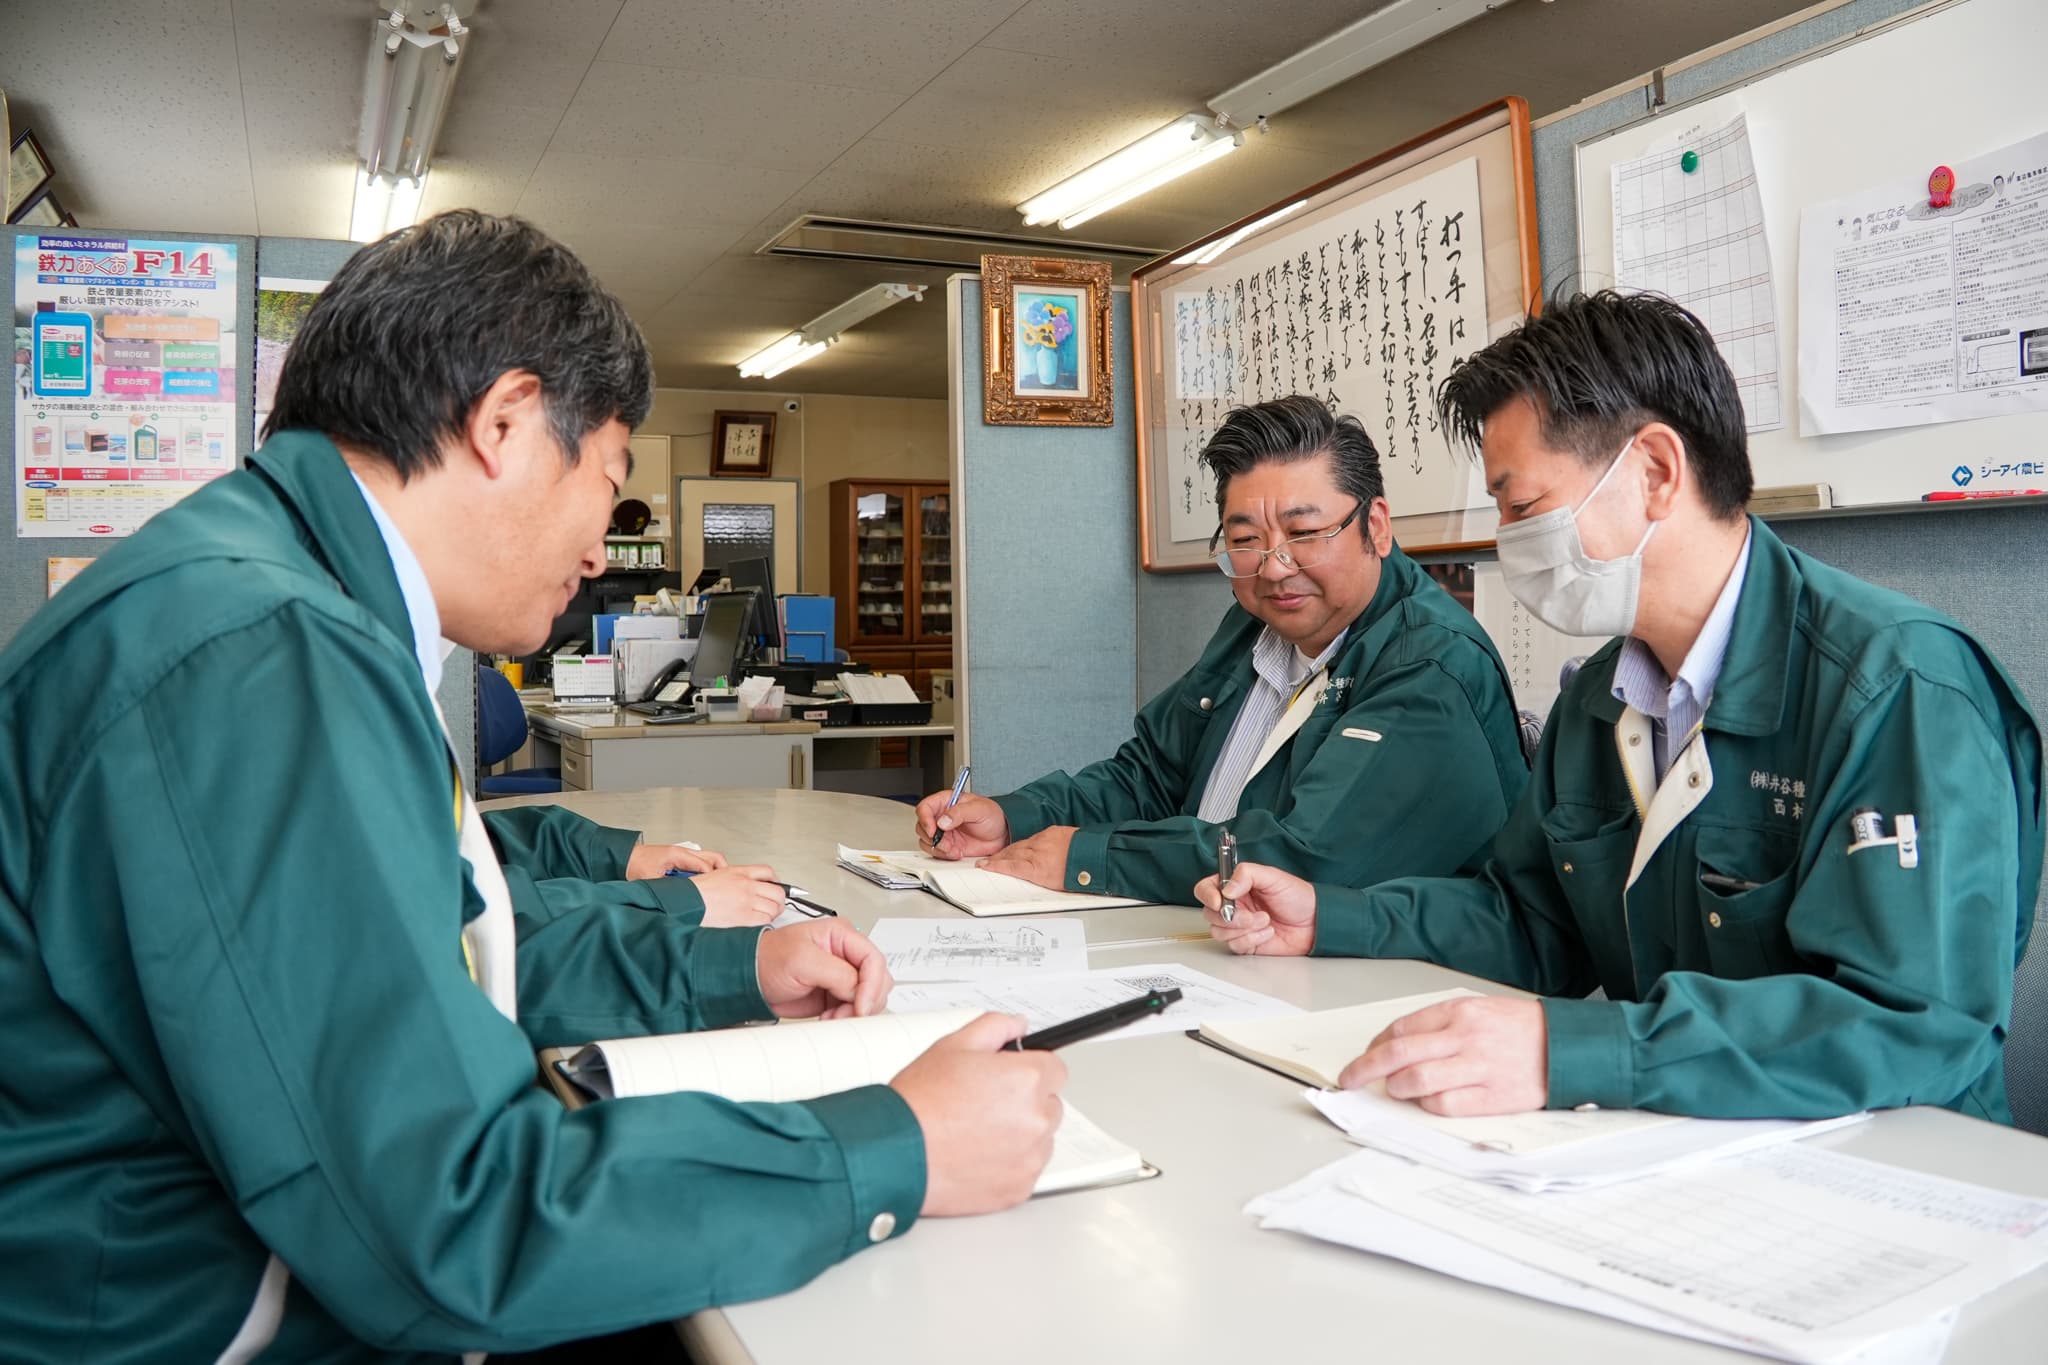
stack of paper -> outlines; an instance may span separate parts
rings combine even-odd
[[[1676,1334],[1797,1362],[1936,1361],[1960,1306],[2048,1262],[2048,1203],[1794,1144],[1782,1144],[1608,1188],[1534,1194],[1456,1176],[1373,1151],[1360,1152],[1246,1206],[1265,1228],[1292,1231],[1407,1261],[1469,1280]]]
[[[1708,1120],[1631,1110],[1546,1110],[1511,1115],[1459,1118],[1434,1115],[1411,1102],[1389,1098],[1382,1083],[1351,1091],[1335,1090],[1341,1070],[1395,1020],[1440,1002],[1478,995],[1459,989],[1283,1018],[1205,1021],[1199,1034],[1206,1042],[1326,1089],[1308,1092],[1309,1101],[1354,1141],[1449,1172],[1530,1191],[1592,1187],[1617,1183],[1684,1164],[1804,1137],[1867,1117],[1862,1113],[1829,1120]]]

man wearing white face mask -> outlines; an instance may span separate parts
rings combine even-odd
[[[1396,880],[1366,889],[1312,885],[1268,867],[1240,867],[1227,923],[1213,877],[1197,888],[1215,935],[1237,951],[1427,959],[1555,998],[1448,1001],[1396,1021],[1343,1072],[1346,1087],[1384,1079],[1389,1093],[1448,1115],[1600,1104],[1716,1117],[1819,1116],[1924,1102],[2010,1123],[2002,1057],[2014,969],[2025,947],[2041,871],[2044,819],[2041,741],[2025,702],[1995,660],[1960,626],[1906,597],[1863,583],[1789,548],[1745,510],[1751,479],[1739,391],[1701,323],[1669,300],[1607,292],[1560,301],[1454,370],[1438,397],[1446,426],[1480,449],[1502,520],[1498,553],[1507,585],[1532,612],[1565,633],[1623,635],[1591,657],[1553,708],[1530,784],[1476,877]]]

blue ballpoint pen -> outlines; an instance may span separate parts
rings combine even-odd
[[[971,770],[968,765],[962,765],[959,769],[946,806],[941,814],[951,811],[958,803],[966,788]],[[944,836],[944,831],[940,830],[935,817],[934,824],[934,831],[930,841],[934,851],[938,848]]]

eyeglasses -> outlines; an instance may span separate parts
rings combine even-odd
[[[1352,525],[1365,505],[1362,501],[1337,525],[1329,531],[1291,538],[1270,549],[1245,547],[1218,550],[1217,546],[1224,533],[1222,526],[1212,535],[1209,550],[1214,562],[1224,575],[1233,579],[1256,577],[1262,570],[1267,556],[1276,556],[1284,569],[1293,570],[1318,564],[1327,559],[1333,540]]]

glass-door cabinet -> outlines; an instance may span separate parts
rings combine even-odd
[[[951,494],[948,483],[847,479],[831,484],[831,588],[835,601],[837,639],[852,658],[880,670],[906,673],[920,695],[929,697],[930,673],[952,667],[953,607]]]

